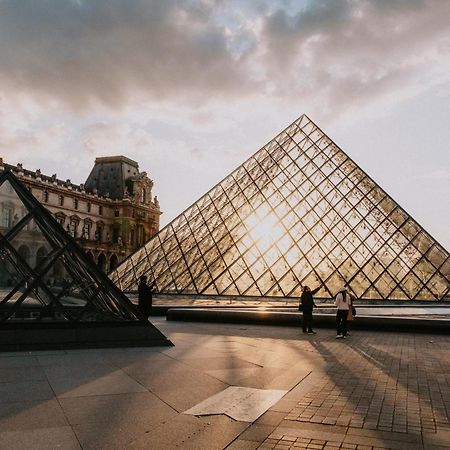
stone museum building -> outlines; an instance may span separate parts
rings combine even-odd
[[[42,174],[40,170],[26,170],[19,162],[16,166],[5,163],[0,157],[0,172],[6,169],[10,170],[53,215],[61,225],[78,243],[101,270],[107,272],[113,269],[123,260],[139,248],[159,230],[160,207],[157,197],[152,194],[153,182],[144,171],[140,173],[138,163],[124,156],[96,157],[94,165],[85,183],[78,185],[74,184],[68,179],[64,181],[57,178],[56,174],[50,176]],[[19,251],[32,266],[36,265],[39,259],[45,257],[48,251],[44,244],[33,238],[33,224],[28,224],[29,234],[24,233],[19,237],[22,241]],[[8,229],[23,217],[24,213],[17,202],[5,195],[0,205],[0,232]],[[53,273],[56,283],[58,277],[64,274]]]

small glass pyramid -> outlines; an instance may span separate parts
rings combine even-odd
[[[441,246],[304,114],[165,227],[141,249],[127,259],[110,274],[111,279],[124,291],[136,290],[139,277],[144,274],[155,282],[160,292],[189,294],[292,297],[300,295],[302,285],[313,287],[323,284],[319,297],[334,297],[341,286],[346,283],[355,296],[364,299],[419,300],[440,300],[450,298],[450,254]]]
[[[151,326],[147,321],[115,285],[92,264],[73,240],[61,227],[51,215],[10,172],[6,171],[0,175],[0,322],[16,323],[23,322],[141,322]]]

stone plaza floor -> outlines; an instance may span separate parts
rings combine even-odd
[[[225,449],[235,450],[272,449],[450,449],[450,335],[387,333],[356,331],[345,340],[336,340],[332,329],[318,329],[316,335],[304,335],[299,328],[205,323],[168,322],[163,318],[154,318],[153,322],[174,343],[175,347],[0,353],[0,449]],[[286,390],[286,394],[253,422],[235,420],[225,414],[196,416],[183,413],[231,386],[269,390]]]

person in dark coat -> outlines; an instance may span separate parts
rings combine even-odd
[[[147,283],[147,276],[141,276],[140,281],[138,287],[138,307],[145,317],[149,317],[152,307],[152,296],[155,291],[153,283],[150,287]]]
[[[303,313],[302,326],[303,324],[303,333],[316,334],[316,333],[312,328],[313,318],[312,314],[313,312],[313,308],[316,307],[313,296],[319,291],[321,286],[313,290],[310,289],[309,286],[304,286],[302,290],[300,301],[299,308]]]

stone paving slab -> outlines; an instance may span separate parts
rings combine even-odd
[[[81,447],[73,431],[68,425],[64,427],[55,427],[41,428],[26,430],[0,432],[0,450],[22,450],[26,449],[41,450],[55,449],[74,450],[79,450]]]
[[[48,400],[3,403],[0,403],[0,431],[9,431],[33,429],[43,429],[49,427],[61,427],[69,425],[67,419],[60,405],[56,399]]]
[[[317,336],[304,335],[299,328],[252,325],[167,322],[163,319],[154,319],[155,324],[175,343],[175,348],[83,350],[0,354],[0,449],[80,448],[85,449],[189,449],[204,450],[304,449],[327,449],[370,450],[393,449],[450,450],[450,336],[443,335],[354,331],[349,339],[336,341],[332,330],[318,330]],[[180,414],[230,386],[287,390],[286,395],[252,423],[232,419],[224,415],[196,417]]]

